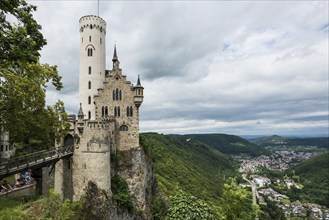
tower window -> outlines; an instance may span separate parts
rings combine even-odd
[[[132,106],[129,107],[128,105],[126,109],[126,114],[128,117],[132,117],[133,115],[133,110]]]
[[[91,112],[89,110],[88,115],[88,119],[91,119]]]
[[[89,66],[88,71],[89,75],[91,75],[91,66]]]
[[[91,96],[89,96],[88,99],[88,104],[91,104]]]
[[[91,89],[91,81],[89,81],[88,84],[88,89]]]
[[[117,108],[118,114],[119,117],[120,115],[120,107]]]
[[[122,100],[122,93],[120,89],[119,94],[119,100]]]
[[[102,117],[104,117],[105,110],[104,112],[104,106],[102,106]]]
[[[91,42],[91,36],[89,36],[89,42]]]
[[[117,88],[116,91],[115,100],[118,100],[119,98],[119,90]]]
[[[114,97],[112,97],[114,101],[115,99],[115,90],[113,90],[112,96]]]
[[[92,48],[88,48],[87,53],[88,56],[92,56],[93,54],[93,52]]]

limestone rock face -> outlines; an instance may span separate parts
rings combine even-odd
[[[122,156],[117,162],[115,168],[115,172],[126,180],[128,184],[130,194],[133,200],[135,210],[142,214],[142,219],[151,219],[150,209],[150,205],[153,188],[154,182],[154,177],[152,167],[145,154],[143,150],[140,147],[127,150],[121,152]]]

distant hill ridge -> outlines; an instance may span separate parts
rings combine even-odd
[[[211,133],[213,134],[195,134],[181,135],[187,138],[192,138],[197,140],[216,149],[225,154],[234,154],[232,155],[246,154],[252,156],[258,156],[267,152],[261,147],[254,143],[249,142],[245,139],[235,135],[221,134]]]
[[[309,137],[305,138],[287,137],[282,137],[277,135],[273,135],[273,136],[257,138],[253,140],[252,141],[252,142],[264,147],[267,146],[277,146],[281,145],[290,146],[317,146],[320,148],[324,148],[329,149],[329,137]]]

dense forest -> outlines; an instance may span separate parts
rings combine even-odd
[[[305,187],[301,190],[294,188],[287,193],[291,200],[297,200],[316,203],[329,207],[329,153],[328,153],[318,155],[295,166],[290,168],[286,173],[294,177]]]
[[[283,137],[277,135],[273,135],[273,136],[257,138],[250,141],[257,144],[262,147],[271,146],[316,146],[319,148],[324,148],[329,149],[329,137],[323,137],[303,138]]]
[[[231,155],[243,154],[253,156],[258,156],[266,153],[265,149],[240,137],[239,136],[223,134],[192,134],[190,135],[184,135],[185,138],[191,138],[195,139],[216,149],[225,154],[233,154]]]

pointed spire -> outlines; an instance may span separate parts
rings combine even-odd
[[[113,60],[113,70],[115,68],[119,68],[119,65],[120,63],[118,59],[116,48],[116,44],[115,44],[113,57],[112,62]]]
[[[116,44],[115,43],[114,50],[113,59],[112,60],[113,62],[118,60],[116,48]]]
[[[140,86],[141,86],[140,80],[140,76],[138,75],[137,85]]]
[[[84,114],[82,108],[82,104],[80,102],[80,108],[79,109],[78,116],[84,116]]]

